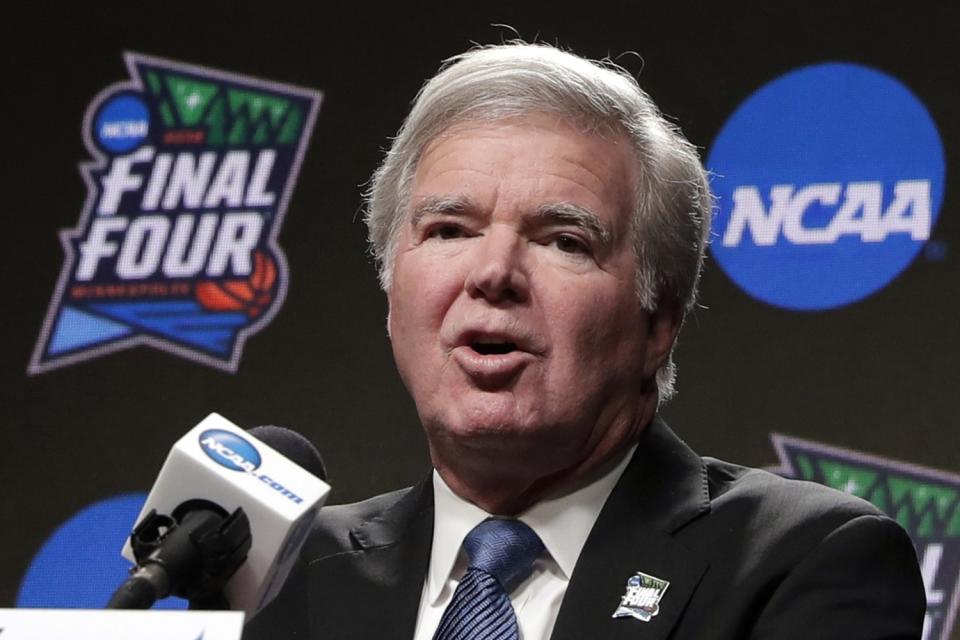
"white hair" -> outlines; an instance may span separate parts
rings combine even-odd
[[[708,236],[712,204],[708,181],[694,146],[665,118],[632,76],[610,62],[594,62],[543,44],[512,43],[475,49],[446,60],[441,70],[422,87],[409,114],[371,180],[365,217],[372,252],[377,262],[381,286],[390,289],[398,233],[405,216],[417,164],[427,145],[454,125],[470,122],[490,122],[536,114],[554,114],[588,133],[624,135],[630,140],[639,167],[632,227],[637,268],[636,291],[644,310],[652,312],[665,305],[678,305],[684,314],[693,307]],[[676,371],[671,355],[655,377],[661,401],[673,396]]]

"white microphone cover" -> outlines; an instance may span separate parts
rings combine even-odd
[[[203,499],[215,503],[230,513],[242,506],[250,522],[252,545],[246,560],[226,584],[224,593],[232,609],[245,610],[248,621],[274,597],[283,585],[316,518],[330,491],[330,486],[218,414],[212,413],[174,444],[138,518],[137,523],[152,509],[169,516],[179,504],[192,499]],[[132,563],[135,559],[128,538],[121,554]]]

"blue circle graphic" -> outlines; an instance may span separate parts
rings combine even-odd
[[[126,153],[136,148],[146,139],[149,132],[150,122],[149,110],[141,98],[132,93],[122,93],[108,99],[99,109],[94,122],[94,137],[102,148],[113,153]]]
[[[199,443],[205,454],[215,462],[231,470],[251,472],[261,465],[261,456],[255,447],[245,439],[229,431],[218,429],[209,429],[201,433],[199,437]]]
[[[21,583],[16,602],[17,607],[44,608],[103,608],[112,594],[127,576],[131,564],[119,554],[147,497],[143,493],[119,495],[93,504],[81,510],[60,526],[44,543],[32,561]],[[187,602],[179,598],[168,598],[157,603],[153,608],[164,609],[186,609]]]
[[[714,175],[713,186],[717,201],[711,252],[722,270],[750,295],[772,305],[795,310],[823,310],[852,303],[880,290],[905,269],[922,249],[936,220],[943,199],[945,167],[943,147],[937,128],[922,102],[895,78],[862,65],[830,63],[801,68],[779,77],[752,94],[726,122],[709,152],[706,165]]]

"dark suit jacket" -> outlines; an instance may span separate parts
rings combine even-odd
[[[655,421],[644,433],[634,457],[611,494],[587,540],[570,581],[552,636],[553,640],[616,638],[694,640],[759,638],[814,639],[920,638],[925,597],[914,548],[903,529],[862,500],[810,483],[785,480],[771,474],[697,456],[661,422]],[[432,486],[429,477],[414,487],[352,505],[325,509],[320,523],[305,546],[301,561],[278,598],[247,625],[245,639],[412,638],[431,547],[433,516]],[[658,614],[649,621],[611,617],[625,591],[627,579],[639,571],[670,581]]]

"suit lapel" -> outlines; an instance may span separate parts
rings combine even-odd
[[[577,563],[555,624],[552,640],[580,640],[587,637],[661,640],[667,637],[706,570],[707,562],[674,540],[672,534],[709,509],[705,470],[699,457],[657,419],[644,432],[634,457],[602,509]],[[381,515],[358,526],[350,534],[354,549],[315,561],[308,567],[310,638],[319,640],[328,638],[413,637],[423,584],[429,560],[433,529],[433,495],[429,476]],[[667,580],[670,584],[660,603],[660,612],[649,621],[611,617],[625,591],[627,580],[639,571]]]
[[[349,533],[355,549],[314,561],[309,567],[310,637],[317,639],[339,638],[412,637],[414,633],[423,583],[429,560],[433,528],[433,497],[429,476],[378,517],[362,524]]]
[[[587,637],[661,640],[667,637],[707,568],[705,561],[674,540],[673,533],[709,509],[706,473],[701,459],[657,419],[646,429],[631,462],[608,499],[586,542],[572,576],[552,634],[552,640],[573,640]],[[626,590],[627,580],[639,571],[666,580],[670,583],[659,604],[659,613],[646,623],[629,617],[613,619],[612,615]]]

